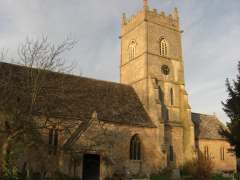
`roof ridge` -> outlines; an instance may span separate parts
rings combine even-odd
[[[127,87],[131,87],[132,89],[132,86],[118,82],[111,81],[107,80],[98,79],[90,77],[82,76],[74,74],[70,74],[62,72],[59,72],[47,70],[45,71],[49,71],[49,72],[61,75],[65,75],[66,76],[79,78],[89,80],[102,82],[106,83],[110,83],[118,85],[126,86]],[[26,68],[31,68],[23,65],[22,65],[11,63],[0,61],[0,65],[3,64],[11,66]],[[36,68],[32,67],[32,68],[37,70],[38,69],[43,70],[45,69]]]
[[[219,119],[215,116],[217,115],[210,114],[206,114],[194,112],[190,112],[193,114],[201,115],[205,116],[209,116],[214,117],[217,119]]]

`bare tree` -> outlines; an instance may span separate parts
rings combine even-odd
[[[18,48],[18,57],[14,61],[17,65],[11,65],[3,63],[0,64],[0,138],[0,149],[0,173],[6,171],[7,166],[19,157],[13,159],[9,156],[18,151],[18,154],[25,153],[33,149],[39,155],[37,152],[42,148],[47,148],[46,144],[41,135],[43,130],[54,127],[63,130],[69,129],[78,124],[78,121],[72,122],[67,122],[67,118],[63,118],[64,114],[61,110],[68,111],[71,116],[71,104],[65,102],[66,99],[72,100],[71,94],[67,90],[72,89],[75,83],[69,83],[69,76],[63,75],[63,73],[68,73],[72,70],[72,66],[67,66],[63,56],[63,54],[72,49],[77,42],[69,39],[68,39],[57,45],[50,43],[47,37],[44,37],[40,40],[32,40],[28,39]],[[7,57],[5,53],[1,53],[1,61],[5,61]],[[14,173],[12,168],[9,173]]]

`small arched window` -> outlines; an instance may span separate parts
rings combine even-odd
[[[173,147],[174,146],[170,145],[169,150],[169,160],[172,161],[174,160],[174,154]]]
[[[221,147],[220,150],[220,158],[221,160],[225,160],[225,151],[224,147]]]
[[[8,131],[10,130],[10,126],[8,121],[5,121],[5,130]]]
[[[209,160],[209,150],[208,146],[204,146],[204,154],[205,160]]]
[[[53,141],[53,137],[54,129],[52,128],[50,129],[49,130],[49,136],[48,137],[49,141],[49,145],[52,145]]]
[[[172,87],[170,90],[170,101],[171,105],[174,105],[174,95]]]
[[[140,160],[141,158],[141,148],[140,137],[139,139],[138,135],[134,135],[131,139],[130,144],[130,160]]]
[[[48,138],[49,146],[49,154],[55,154],[57,153],[58,143],[58,138],[59,134],[58,133],[58,129],[51,128],[50,130],[49,128],[49,134]]]
[[[132,40],[129,45],[128,50],[129,60],[131,60],[135,58],[136,54],[136,41],[134,40]]]
[[[164,38],[160,40],[160,55],[163,56],[167,56],[168,54],[168,44],[166,40],[166,38],[165,40]]]

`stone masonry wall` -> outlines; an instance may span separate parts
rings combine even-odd
[[[229,152],[230,145],[227,141],[223,140],[216,140],[200,139],[199,142],[199,149],[203,154],[204,156],[204,148],[207,147],[208,147],[209,155],[212,160],[214,164],[214,170],[219,171],[236,171],[236,159],[235,155]],[[224,155],[224,160],[221,160],[220,152],[220,148],[223,147],[225,152]]]

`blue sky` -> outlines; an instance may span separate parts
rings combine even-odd
[[[126,12],[129,17],[142,7],[142,0],[52,0],[2,0],[0,3],[0,49],[4,48],[9,50],[9,56],[15,56],[18,45],[27,37],[34,38],[40,38],[45,34],[54,42],[58,42],[63,40],[68,36],[79,41],[75,48],[67,56],[68,61],[76,64],[75,74],[80,73],[85,76],[113,81],[119,81],[119,71],[120,45],[118,37],[120,33],[120,19],[123,12]],[[172,11],[174,7],[178,7],[180,12],[181,28],[184,32],[182,37],[186,85],[192,110],[196,112],[211,114],[215,113],[224,123],[227,119],[222,109],[221,101],[227,98],[225,83],[226,77],[235,78],[237,71],[237,63],[240,59],[240,0],[149,0],[149,6],[168,13]]]

